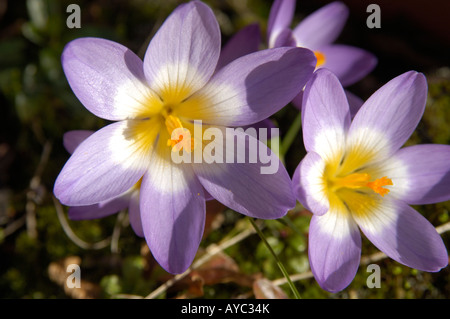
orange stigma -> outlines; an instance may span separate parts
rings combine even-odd
[[[314,54],[317,60],[316,67],[317,68],[318,68],[324,65],[326,61],[326,59],[325,54],[319,51],[314,51]]]
[[[333,185],[339,188],[344,188],[356,189],[364,187],[367,187],[371,189],[375,192],[383,196],[389,193],[389,189],[383,188],[383,186],[393,185],[393,181],[385,176],[381,178],[377,179],[370,183],[371,176],[366,173],[355,173],[344,177],[340,178],[333,182]]]
[[[387,195],[385,194],[389,193],[389,189],[383,188],[383,186],[392,185],[393,185],[393,181],[385,176],[372,182],[368,182],[366,186],[370,188],[382,196]]]
[[[194,144],[194,139],[189,137],[191,136],[189,129],[183,127],[181,122],[179,118],[175,116],[171,115],[167,115],[165,119],[165,123],[167,130],[172,137],[166,142],[168,146],[172,147],[172,151],[179,151],[183,148],[189,152],[193,150],[195,145]]]

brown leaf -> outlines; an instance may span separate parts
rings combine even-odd
[[[253,283],[258,275],[252,276],[241,273],[238,265],[233,259],[224,253],[221,252],[211,257],[211,259],[197,269],[193,270],[190,274],[178,282],[173,288],[177,290],[188,290],[186,292],[176,298],[190,298],[203,296],[203,289],[204,285],[209,285],[209,286],[221,283],[234,283],[240,286],[248,287],[252,287]]]
[[[253,289],[255,296],[256,299],[288,299],[288,297],[283,290],[279,287],[273,284],[272,282],[265,278],[260,278],[262,279],[255,280],[253,284]]]

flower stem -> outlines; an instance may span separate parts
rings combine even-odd
[[[286,279],[296,299],[301,299],[301,297],[298,291],[295,286],[291,280],[289,275],[286,270],[284,266],[266,239],[264,235],[255,222],[252,218],[248,218],[250,222],[265,245],[273,256],[276,261],[279,268]]]
[[[297,116],[295,118],[281,143],[280,150],[280,154],[283,158],[285,156],[291,145],[301,128],[302,121],[301,112],[299,112]]]

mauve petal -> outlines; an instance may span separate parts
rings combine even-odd
[[[357,113],[353,120],[347,136],[347,143],[349,148],[354,148],[371,150],[375,154],[377,159],[386,158],[390,156],[398,150],[407,140],[414,131],[422,116],[425,107],[427,96],[427,84],[425,76],[421,73],[411,71],[398,76],[376,91],[364,104]]]
[[[135,117],[144,112],[148,106],[147,100],[155,95],[147,86],[143,70],[142,62],[136,54],[120,44],[108,40],[97,38],[79,38],[68,43],[62,54],[62,66],[70,86],[77,97],[88,110],[97,116],[109,120],[122,120]]]
[[[228,128],[229,135],[222,130],[223,140],[217,135],[214,140],[215,144],[214,154],[217,161],[212,158],[209,151],[203,151],[203,163],[194,164],[195,172],[199,180],[208,193],[223,204],[247,216],[265,219],[274,219],[284,216],[288,210],[295,206],[295,198],[292,192],[290,179],[285,168],[278,158],[266,145],[242,131]],[[230,145],[233,140],[234,147]]]
[[[351,92],[347,90],[345,90],[345,93],[349,104],[351,117],[353,118],[359,110],[364,103],[364,101],[359,97]]]
[[[305,147],[308,152],[313,151],[319,154],[325,160],[340,156],[345,145],[345,136],[351,121],[348,102],[343,89],[337,78],[333,73],[326,69],[319,69],[314,74],[310,81],[306,84],[303,97],[302,123],[303,133],[303,139]]]
[[[395,182],[393,187],[394,189],[396,184],[405,185],[406,189],[399,198],[409,204],[420,205],[435,203],[450,200],[450,145],[428,144],[425,145],[417,145],[408,147],[401,149],[394,155],[394,159],[401,165],[400,169],[392,169],[387,175]]]
[[[286,47],[284,46],[291,47],[295,47],[296,45],[296,40],[291,29],[285,29],[281,31],[280,31],[273,46],[276,47]]]
[[[409,267],[424,271],[435,272],[448,265],[448,254],[442,239],[432,224],[419,213],[402,201],[386,198],[379,204],[372,208],[371,211],[361,216],[355,215],[355,219],[362,231],[373,244],[391,258]]]
[[[254,23],[256,24],[251,24],[245,27],[228,40],[228,41],[224,46],[221,51],[218,63],[217,64],[216,71],[228,64],[234,60],[242,56],[258,51],[261,39],[260,29],[258,24]]]
[[[66,150],[71,154],[72,154],[79,145],[86,139],[91,135],[95,132],[94,131],[84,130],[72,130],[74,131],[69,131],[64,134],[63,139],[63,144]]]
[[[291,104],[295,107],[300,111],[301,111],[303,107],[302,107],[304,91],[302,89],[294,98],[291,102]]]
[[[277,39],[280,32],[285,29],[289,28],[293,18],[295,10],[296,0],[275,0],[272,5],[269,16],[267,30],[267,40],[269,48],[275,47],[275,42]]]
[[[253,136],[264,143],[265,143],[272,138],[279,136],[279,129],[271,119],[267,118],[259,122],[247,126],[241,127],[248,133],[249,133],[248,128],[253,129],[255,130],[255,134],[250,134]]]
[[[173,163],[170,155],[171,149],[162,141],[150,162],[149,172],[145,174],[141,185],[140,200],[140,211],[145,238],[148,245],[153,255],[158,262],[166,271],[175,274],[184,272],[191,264],[196,254],[203,234],[206,212],[205,199],[202,187],[195,176],[190,165]]]
[[[313,50],[319,49],[321,47],[333,43],[337,38],[341,32],[349,15],[349,11],[346,5],[341,2],[333,2],[321,8],[309,15],[303,20],[298,25],[294,30],[294,34],[297,40],[297,45],[303,47]]]
[[[356,224],[349,215],[343,215],[338,211],[331,211],[322,216],[313,216],[309,228],[309,236],[308,255],[312,272],[319,285],[324,289],[330,292],[337,292],[342,290],[351,283],[357,272],[359,265],[361,253],[361,238],[359,230]]]
[[[123,193],[124,194],[110,200],[104,201],[97,204],[90,205],[86,206],[75,206],[69,207],[68,214],[69,218],[73,220],[85,220],[102,218],[119,212],[120,211],[127,208],[129,206],[130,198],[130,192]]]
[[[302,160],[295,170],[292,180],[294,194],[299,202],[312,213],[318,215],[324,215],[329,209],[329,201],[323,179],[325,168],[325,163],[317,153],[313,152],[309,152]]]
[[[364,101],[360,98],[354,94],[347,90],[344,90],[348,103],[349,103],[350,111],[351,118],[353,118],[360,108],[364,103]],[[303,95],[304,91],[301,91],[293,100],[291,103],[299,110],[301,111],[302,109]]]
[[[151,152],[152,146],[147,140],[151,138],[143,135],[138,140],[133,134],[133,126],[135,121],[123,121],[111,124],[94,133],[78,146],[61,171],[55,182],[54,191],[56,197],[64,204],[68,206],[84,206],[98,203],[118,196],[132,187],[142,177],[148,166],[147,162]],[[148,134],[151,135],[151,129]]]
[[[177,108],[177,115],[187,118],[201,120],[207,124],[230,126],[243,126],[255,123],[267,118],[289,103],[302,88],[313,72],[316,60],[312,52],[306,49],[285,47],[265,50],[249,54],[235,60],[218,71],[211,79],[208,84]]]
[[[321,67],[327,68],[337,76],[344,87],[351,85],[362,79],[374,69],[377,63],[377,58],[371,53],[360,48],[344,45],[329,45],[318,49],[325,57],[325,62]]]
[[[205,85],[215,70],[220,53],[221,37],[219,26],[212,10],[202,2],[193,1],[177,7],[167,19],[152,39],[144,57],[144,71],[150,85],[163,99],[173,95],[180,94],[177,99],[182,100]]]
[[[130,224],[132,228],[136,235],[140,237],[144,237],[144,233],[142,223],[140,211],[140,190],[136,190],[131,194],[129,202],[129,218]]]

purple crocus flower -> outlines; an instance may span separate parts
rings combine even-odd
[[[138,237],[144,237],[144,236],[140,214],[139,202],[140,182],[138,182],[122,194],[114,198],[106,200],[96,204],[85,206],[75,206],[69,208],[68,213],[70,219],[75,220],[97,219],[112,215],[124,209],[128,209],[130,225]],[[63,140],[64,146],[71,155],[79,145],[95,132],[87,130],[74,130],[64,134]]]
[[[336,76],[328,70],[322,69],[315,72],[305,89],[302,112],[303,138],[307,154],[296,169],[293,178],[293,188],[298,200],[313,213],[309,231],[309,261],[314,276],[323,289],[334,292],[344,289],[353,279],[359,266],[361,251],[361,238],[359,230],[378,248],[391,258],[407,266],[424,271],[435,272],[448,264],[448,254],[441,238],[432,225],[419,213],[409,206],[450,200],[450,146],[433,144],[418,145],[401,148],[417,126],[424,111],[427,95],[427,83],[423,74],[411,71],[398,76],[376,91],[363,105],[352,120],[344,91]]]
[[[363,78],[373,70],[377,63],[377,59],[372,53],[357,47],[333,43],[341,33],[349,14],[347,6],[341,2],[333,2],[321,8],[309,15],[298,24],[293,30],[289,28],[295,12],[296,0],[275,0],[270,11],[267,34],[268,47],[295,46],[304,47],[314,51],[317,59],[316,69],[327,68],[337,76],[344,87],[350,86]],[[350,104],[352,117],[363,103],[359,97],[346,90],[346,94]],[[300,109],[303,98],[303,90],[292,101],[293,105]]]
[[[314,51],[317,58],[317,68],[327,68],[337,76],[344,87],[355,83],[371,72],[377,62],[376,57],[372,54],[363,49],[351,46],[333,43],[341,33],[349,14],[347,6],[341,2],[333,2],[312,13],[304,19],[292,30],[289,27],[292,22],[296,4],[296,0],[275,0],[272,6],[269,18],[267,34],[269,47],[292,46],[304,47]]]
[[[173,163],[172,158],[173,146],[179,144],[172,137],[175,130],[181,128],[191,131],[194,121],[199,120],[206,125],[224,129],[229,126],[244,126],[263,120],[287,104],[309,79],[315,66],[315,56],[308,50],[297,48],[280,48],[261,51],[238,58],[215,72],[220,52],[220,28],[211,9],[200,1],[193,1],[176,8],[152,39],[142,62],[132,51],[117,43],[99,38],[83,38],[72,41],[65,47],[62,57],[63,69],[73,92],[88,110],[99,117],[115,122],[94,133],[78,146],[55,181],[54,194],[64,204],[70,206],[83,206],[96,204],[119,196],[140,181],[140,213],[145,239],[156,260],[170,273],[181,273],[188,268],[196,254],[204,230],[206,192],[223,204],[243,214],[258,218],[279,218],[295,205],[288,173],[277,158],[279,170],[273,174],[261,174],[262,162],[218,162],[206,159],[200,163]],[[251,142],[252,137],[242,132],[236,132],[237,137]],[[259,148],[265,149],[270,156],[275,156],[263,143],[256,141]]]

